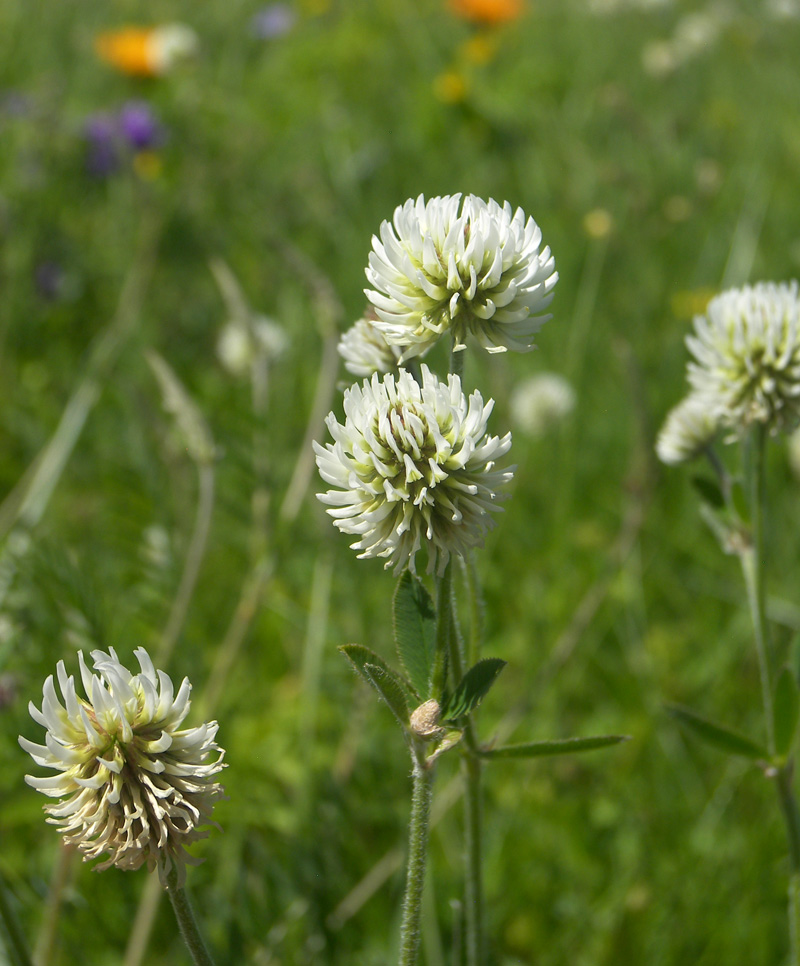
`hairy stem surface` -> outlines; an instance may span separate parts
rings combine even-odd
[[[433,779],[433,769],[426,766],[421,750],[414,748],[412,752],[413,770],[412,808],[409,829],[409,844],[407,878],[402,919],[399,966],[416,966],[421,937],[421,913],[424,882],[427,860],[428,840]]]

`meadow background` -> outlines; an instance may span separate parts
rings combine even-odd
[[[465,384],[497,399],[491,432],[514,431],[514,492],[479,561],[487,595],[487,653],[510,663],[481,710],[481,732],[523,740],[604,733],[631,734],[631,742],[576,759],[497,764],[486,773],[488,927],[495,966],[576,966],[781,963],[787,958],[785,837],[770,787],[757,770],[696,744],[664,713],[665,702],[680,702],[761,737],[757,668],[736,558],[724,557],[700,518],[688,471],[657,466],[652,444],[665,412],[684,395],[685,332],[713,290],[750,281],[791,279],[800,271],[798,9],[790,3],[641,3],[534,0],[518,21],[487,31],[454,16],[441,0],[302,0],[289,31],[263,38],[253,27],[259,3],[9,0],[0,5],[0,842],[0,877],[32,945],[41,937],[51,882],[61,881],[63,908],[51,964],[120,964],[148,877],[66,862],[23,775],[33,769],[16,736],[41,737],[26,710],[60,657],[75,672],[77,647],[114,646],[126,662],[139,644],[158,654],[196,525],[199,471],[177,432],[145,354],[155,349],[175,371],[205,420],[217,451],[207,551],[167,670],[194,683],[194,724],[206,709],[220,720],[227,796],[215,813],[223,828],[193,850],[207,859],[188,879],[219,964],[385,966],[396,942],[409,791],[409,758],[392,719],[336,652],[336,644],[362,642],[391,657],[389,602],[395,579],[375,561],[358,561],[316,502],[306,437],[326,439],[321,415],[338,405],[346,376],[335,355],[335,338],[364,312],[364,271],[372,233],[407,197],[468,192],[521,206],[539,222],[560,274],[552,312],[532,355],[467,355]],[[449,966],[461,883],[457,756],[445,756],[438,772],[423,963]],[[791,655],[800,625],[797,555],[798,487],[782,440],[770,445],[769,598],[778,656]],[[209,265],[216,258],[228,264],[253,309],[277,321],[288,341],[254,407],[250,384],[223,369],[215,348],[228,313]],[[161,79],[127,78],[94,56],[94,35],[124,23],[186,22],[199,36],[198,54]],[[103,178],[87,170],[87,118],[144,99],[163,127],[161,143]],[[535,439],[512,425],[510,389],[545,369],[566,375],[577,392],[577,408],[559,428]],[[57,471],[31,473],[78,387],[86,416]],[[189,962],[163,902],[143,961],[151,966]],[[39,503],[25,502],[35,477]]]

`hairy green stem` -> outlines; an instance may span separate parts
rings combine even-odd
[[[769,752],[775,754],[772,692],[765,615],[764,555],[764,508],[765,498],[764,475],[764,454],[766,438],[764,427],[755,427],[748,441],[748,480],[751,535],[749,545],[743,549],[740,556],[751,616],[758,661]]]
[[[456,351],[451,349],[449,371],[463,379],[464,362],[465,350]]]
[[[415,745],[412,749],[413,772],[412,804],[409,831],[409,845],[406,890],[404,900],[401,930],[399,966],[416,966],[421,938],[421,915],[424,881],[426,868],[433,780],[433,769],[426,765],[423,750]]]
[[[478,661],[483,634],[484,614],[484,602],[474,555],[470,554],[463,560],[467,591],[467,600],[469,611],[469,636],[468,659],[470,666]]]
[[[437,578],[436,585],[436,611],[437,615],[435,652],[432,673],[432,685],[434,698],[440,701],[445,689],[447,674],[448,656],[450,649],[452,618],[451,596],[452,592],[452,562],[448,562],[441,577]]]
[[[769,752],[775,756],[774,712],[768,648],[765,601],[764,560],[765,477],[765,454],[766,432],[762,425],[753,430],[748,441],[748,480],[751,538],[749,545],[740,554],[758,659]],[[791,964],[800,966],[800,815],[793,789],[793,765],[790,761],[777,768],[774,774],[779,801],[787,832],[791,871],[788,896],[788,911],[791,948]]]
[[[474,710],[464,723],[464,741],[462,761],[462,773],[464,781],[464,854],[465,892],[464,915],[466,966],[483,966],[484,928],[484,906],[482,874],[482,762],[479,756],[479,746],[475,726],[476,713]],[[450,628],[450,659],[455,685],[460,681],[466,671],[464,649],[456,620],[452,592],[447,600],[448,614],[447,621]],[[473,568],[468,586],[471,619],[470,636],[470,651],[477,655],[479,648],[475,624],[480,607],[480,596],[477,575]]]
[[[178,887],[176,870],[169,873],[167,892],[182,936],[190,952],[196,966],[215,966],[200,931],[186,888]]]

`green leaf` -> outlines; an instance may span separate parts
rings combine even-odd
[[[374,688],[390,708],[402,726],[406,728],[409,718],[409,700],[413,698],[413,692],[408,682],[394,671],[371,649],[358,644],[340,645],[339,650],[348,660],[369,685]]]
[[[432,598],[420,580],[406,570],[399,579],[393,601],[393,621],[394,637],[400,662],[419,698],[425,700],[431,697],[431,677],[436,645],[436,619],[435,608]]]
[[[773,703],[773,715],[775,744],[777,755],[784,756],[789,753],[795,736],[800,712],[800,694],[797,681],[794,675],[788,667],[784,667],[781,671],[776,682]]]
[[[770,757],[767,750],[749,738],[700,716],[688,709],[677,706],[668,706],[666,711],[680,723],[688,728],[704,741],[726,752],[755,760],[760,759],[766,759]]]
[[[500,659],[490,658],[479,661],[465,674],[452,696],[444,700],[444,705],[442,709],[442,720],[453,720],[467,715],[478,706],[493,684],[506,662]]]
[[[556,756],[590,751],[606,747],[629,740],[630,736],[618,735],[605,735],[607,736],[579,737],[539,741],[517,744],[490,749],[481,752],[482,757],[491,758],[530,758]]]
[[[699,476],[695,476],[691,480],[692,484],[703,500],[715,508],[720,509],[725,505],[724,497],[719,485],[714,479],[707,477]]]
[[[409,723],[410,712],[403,681],[396,675],[387,669],[370,664],[365,664],[364,669],[365,675],[395,716],[399,724],[405,729]]]

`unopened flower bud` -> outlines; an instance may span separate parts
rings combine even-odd
[[[428,740],[438,738],[444,733],[444,729],[440,727],[441,708],[438,701],[430,699],[415,709],[410,717],[409,728],[415,736]]]

